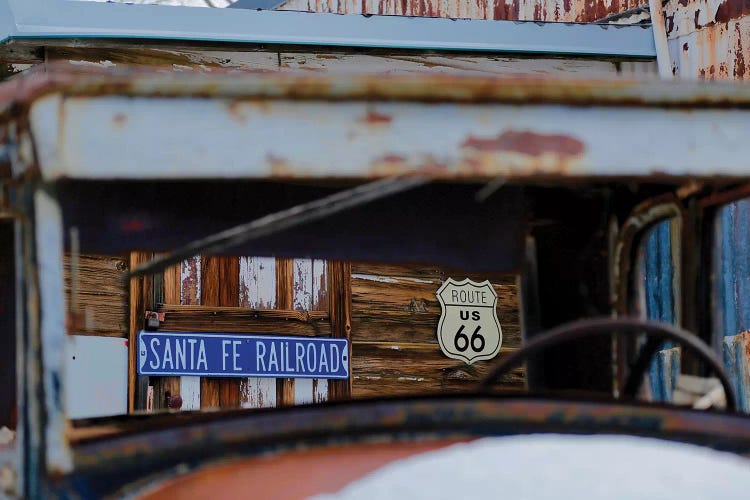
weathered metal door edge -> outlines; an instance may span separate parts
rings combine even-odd
[[[593,24],[518,22],[431,18],[417,18],[402,16],[364,16],[285,11],[230,9],[199,9],[187,7],[81,2],[70,0],[0,0],[0,12],[7,12],[0,23],[0,42],[13,39],[56,38],[113,38],[187,40],[218,42],[391,48],[429,50],[449,50],[647,58],[654,58],[656,53],[649,26],[612,26]]]

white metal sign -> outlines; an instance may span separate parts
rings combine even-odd
[[[502,342],[502,331],[496,313],[497,295],[488,280],[480,283],[466,279],[460,282],[448,277],[436,294],[442,308],[437,333],[438,341],[443,352],[447,357],[464,361],[468,364],[478,361],[491,359],[499,353]]]

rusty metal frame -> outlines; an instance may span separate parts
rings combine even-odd
[[[634,208],[622,225],[618,235],[611,266],[612,280],[612,309],[619,316],[627,316],[631,314],[634,285],[634,275],[631,271],[638,258],[637,254],[642,238],[648,230],[660,221],[674,217],[680,222],[680,236],[683,242],[687,241],[684,209],[677,198],[671,195],[664,195],[646,201]],[[624,388],[628,347],[622,340],[616,338],[613,347],[615,393],[620,394]],[[686,277],[685,272],[688,257],[684,251],[681,257],[679,276],[680,291],[684,290]],[[683,316],[686,309],[684,302],[686,294],[682,293],[676,304],[679,309],[676,315],[681,325],[685,322]]]
[[[372,442],[423,442],[436,439],[468,439],[482,436],[539,433],[594,434],[626,434],[692,443],[742,453],[750,452],[750,429],[748,417],[641,403],[620,404],[600,401],[521,396],[466,395],[367,401],[331,402],[315,406],[295,407],[265,411],[194,415],[184,419],[169,414],[140,422],[106,422],[110,429],[131,431],[112,439],[90,439],[75,446],[75,475],[56,483],[56,491],[69,495],[82,487],[101,496],[118,493],[138,494],[139,489],[176,474],[176,464],[182,474],[228,457],[257,456],[312,447],[323,447]],[[143,470],[150,470],[152,475],[144,477]],[[126,485],[131,488],[124,491],[120,485]]]
[[[743,133],[750,116],[750,89],[742,86],[699,83],[652,83],[485,78],[427,77],[257,75],[156,77],[152,75],[107,76],[99,74],[52,73],[9,82],[7,93],[19,96],[0,105],[0,115],[27,112],[42,176],[50,182],[60,178],[101,179],[310,178],[377,178],[421,171],[434,179],[506,179],[657,176],[667,180],[681,176],[744,177],[750,175],[745,159],[750,156],[750,146]],[[654,139],[665,129],[682,143],[691,144],[690,154],[673,154]],[[132,151],[101,164],[101,150]],[[423,123],[440,123],[450,119],[452,127],[424,127]],[[205,128],[223,130],[222,135],[205,135]],[[330,161],[330,150],[339,150],[336,163]],[[317,118],[324,107],[327,118],[323,123]],[[627,134],[631,142],[614,139]],[[187,118],[202,115],[201,123]],[[88,130],[85,138],[74,131]]]
[[[186,40],[217,42],[392,48],[403,49],[511,52],[655,58],[653,38],[648,26],[624,26],[610,27],[593,24],[547,23],[428,18],[397,16],[365,16],[265,10],[230,9],[199,9],[188,7],[82,2],[74,0],[0,0],[0,20],[0,43],[9,39],[95,38]]]

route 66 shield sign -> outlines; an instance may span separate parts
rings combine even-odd
[[[436,296],[442,307],[442,311],[438,326],[437,337],[442,351],[447,357],[464,361],[468,364],[493,358],[499,353],[502,342],[502,331],[496,313],[497,295],[488,280],[480,283],[466,279],[461,282],[448,278],[438,290]]]

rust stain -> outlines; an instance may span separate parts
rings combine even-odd
[[[735,25],[735,29],[737,40],[737,44],[735,54],[735,62],[733,75],[735,79],[744,79],[746,72],[746,67],[742,43],[742,32],[739,23]]]
[[[123,113],[116,113],[113,117],[113,123],[117,126],[123,126],[127,121],[127,116]]]
[[[392,116],[380,113],[373,109],[369,109],[366,114],[361,121],[367,124],[374,125],[381,125],[390,124],[393,120]]]
[[[241,101],[236,100],[229,103],[228,107],[228,111],[231,118],[240,123],[245,123],[247,120],[247,118],[242,111]]]
[[[584,153],[585,147],[581,141],[565,135],[551,135],[539,134],[528,131],[509,131],[504,132],[495,138],[486,139],[469,136],[461,147],[484,152],[510,152],[533,156],[537,156],[545,154],[553,154],[563,156],[578,156]]]
[[[256,498],[294,499],[305,498],[318,494],[336,491],[371,472],[392,462],[421,453],[437,450],[464,440],[447,439],[414,443],[363,444],[295,451],[271,456],[243,459],[239,461],[220,463],[204,469],[193,471],[166,481],[144,494],[143,499],[180,498],[184,499],[225,498],[235,497],[239,491],[251,491]]]
[[[385,163],[402,163],[406,161],[406,158],[396,155],[387,155],[383,157],[378,161]]]
[[[303,0],[288,0],[280,9],[287,10],[321,12],[335,12],[342,14],[387,15],[495,20],[531,21],[591,22],[643,5],[642,0],[556,0],[552,2],[548,0],[458,0],[445,3],[432,0],[380,0],[369,2],[338,2],[334,8],[327,2]]]
[[[750,7],[746,0],[726,0],[718,6],[714,19],[718,23],[727,23],[732,20],[738,19],[744,15],[750,14]]]

